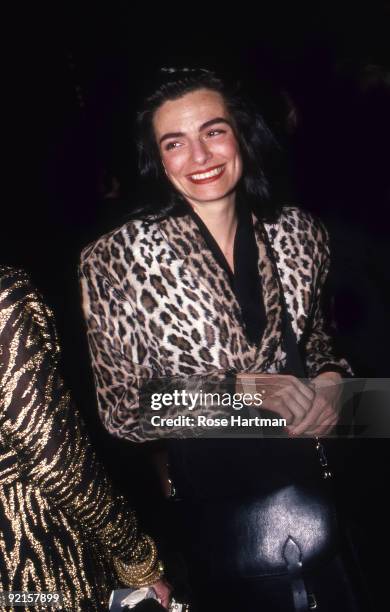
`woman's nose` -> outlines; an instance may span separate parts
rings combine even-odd
[[[208,147],[206,143],[200,140],[192,142],[192,153],[193,161],[199,164],[203,164],[207,162],[212,156],[212,154]]]

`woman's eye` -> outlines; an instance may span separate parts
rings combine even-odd
[[[207,136],[211,136],[211,137],[224,133],[224,130],[216,129],[212,130],[207,133]]]
[[[168,150],[172,150],[176,148],[181,144],[177,142],[170,142],[165,146],[165,150],[170,151]]]

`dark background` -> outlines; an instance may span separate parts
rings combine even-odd
[[[274,172],[275,196],[296,203],[322,217],[332,237],[333,272],[331,279],[337,339],[358,376],[389,377],[389,301],[390,106],[389,2],[293,4],[275,3],[265,10],[263,5],[217,9],[215,17],[208,7],[182,5],[177,13],[158,15],[150,5],[143,11],[122,1],[77,7],[60,4],[52,9],[19,8],[10,23],[6,68],[10,77],[4,92],[11,106],[4,114],[3,156],[5,171],[0,242],[1,262],[26,267],[55,312],[64,351],[64,372],[87,421],[100,454],[120,486],[141,506],[152,483],[141,468],[143,451],[107,436],[98,422],[78,293],[77,266],[82,246],[124,221],[133,203],[137,176],[132,123],[140,95],[151,71],[161,65],[203,65],[235,71],[244,80],[280,141],[283,155]],[[330,449],[338,479],[340,505],[353,524],[367,574],[373,581],[380,570],[368,560],[379,554],[387,509],[384,490],[389,440],[355,442],[348,439]],[[227,11],[233,19],[229,26],[225,21]]]

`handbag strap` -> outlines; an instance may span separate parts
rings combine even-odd
[[[282,554],[285,562],[290,579],[290,583],[294,605],[294,612],[307,612],[309,609],[309,594],[306,587],[302,571],[302,552],[297,542],[289,535],[284,545]]]

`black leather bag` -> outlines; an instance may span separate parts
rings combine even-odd
[[[316,599],[305,581],[305,576],[315,574],[337,554],[339,538],[337,518],[327,480],[321,478],[320,470],[306,470],[303,475],[296,457],[301,457],[303,461],[311,456],[309,444],[313,446],[323,476],[329,472],[320,442],[306,439],[303,446],[299,440],[261,440],[259,446],[253,441],[178,441],[172,454],[173,480],[178,489],[171,502],[171,507],[185,557],[194,583],[222,584],[241,579],[267,583],[271,577],[282,579],[289,588],[294,611],[306,612]],[[237,456],[237,451],[243,450],[236,473],[242,469],[251,474],[249,480],[229,485],[229,448]],[[275,451],[269,458],[268,473],[260,459],[272,447]],[[290,460],[293,469],[280,471],[277,464]],[[226,466],[226,481],[218,477],[218,471]],[[252,459],[258,456],[258,482],[256,487],[256,470]],[[300,471],[294,482],[288,482],[296,469]],[[245,452],[252,446],[250,463]],[[214,471],[206,467],[212,457]],[[195,444],[200,450],[198,455],[193,451]],[[266,480],[266,487],[261,487],[261,480]],[[215,449],[212,456],[207,447]],[[252,480],[253,487],[246,486]],[[257,456],[256,447],[261,450]]]
[[[304,564],[307,570],[315,569],[323,561],[330,558],[336,549],[337,535],[337,523],[335,511],[325,492],[300,485],[289,485],[267,495],[241,501],[235,500],[214,501],[193,503],[191,516],[197,519],[192,525],[191,539],[196,542],[207,541],[207,555],[201,550],[200,559],[204,572],[211,580],[232,579],[238,576],[253,577],[276,575],[287,573],[296,574]]]
[[[193,584],[227,584],[240,581],[256,581],[259,598],[267,591],[287,590],[286,603],[272,609],[306,612],[317,607],[316,594],[310,584],[316,584],[327,565],[340,556],[340,532],[329,480],[331,476],[323,444],[317,439],[262,439],[258,440],[175,440],[170,442],[170,469],[176,492],[170,503],[183,554],[186,559]],[[286,333],[290,371],[302,377],[301,363],[291,327],[288,323]],[[358,605],[351,605],[344,610],[361,610]],[[343,567],[343,580],[350,572]]]

